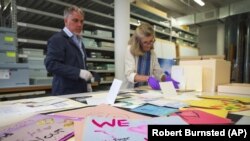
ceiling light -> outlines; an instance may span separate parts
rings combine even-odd
[[[206,4],[201,0],[194,0],[194,2],[195,2],[201,6],[204,6]]]

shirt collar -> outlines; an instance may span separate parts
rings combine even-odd
[[[71,38],[74,34],[66,27],[64,27],[63,30],[68,36],[69,37]]]

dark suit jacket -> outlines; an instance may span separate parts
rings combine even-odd
[[[48,40],[47,47],[47,54],[44,62],[46,67],[47,71],[53,74],[52,93],[54,95],[58,95],[69,94],[87,92],[87,82],[79,77],[80,71],[80,69],[86,69],[86,54],[83,43],[82,45],[85,55],[84,61],[80,50],[78,47],[70,37],[62,30],[61,32],[55,34]]]

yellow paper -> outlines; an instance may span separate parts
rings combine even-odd
[[[230,100],[235,101],[239,101],[245,103],[250,103],[250,98],[246,97],[234,96],[228,96],[216,95],[214,96],[199,96],[202,98],[217,99]]]
[[[204,99],[204,100],[187,101],[190,106],[196,107],[200,107],[214,109],[218,109],[225,110],[233,112],[245,110],[248,108],[246,106],[238,102],[223,101],[219,100]]]
[[[6,56],[9,57],[16,57],[16,52],[6,52]]]
[[[9,42],[13,42],[14,40],[15,39],[11,36],[5,36],[4,39],[4,41]]]

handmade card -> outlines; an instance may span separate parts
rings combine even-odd
[[[120,140],[125,141],[143,141],[147,140],[148,126],[149,124],[168,125],[187,125],[187,123],[182,119],[178,117],[161,117],[153,118],[146,120],[133,120],[125,118],[110,118],[91,116],[86,119],[85,124],[85,129],[83,133],[83,140],[81,141],[88,141],[93,140],[93,136],[95,141],[116,141]]]
[[[165,116],[178,111],[178,109],[165,107],[154,105],[148,104],[144,104],[146,105],[143,105],[139,107],[133,109],[130,111],[146,114],[156,116]]]
[[[42,115],[36,115],[17,123],[10,126],[8,126],[0,130],[0,140],[3,141],[56,141],[63,141],[68,139],[74,136],[74,124],[73,120],[78,120],[76,119],[63,116]]]

